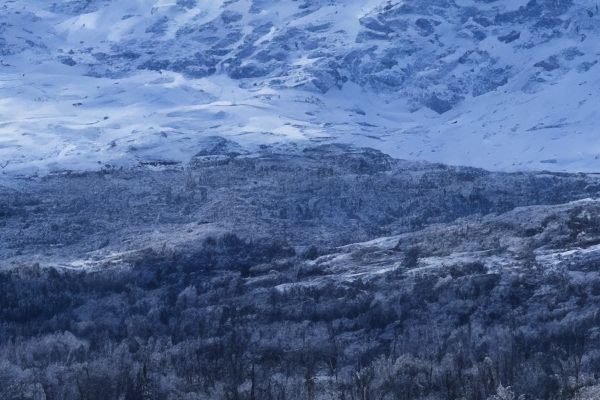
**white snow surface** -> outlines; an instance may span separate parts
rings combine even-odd
[[[266,144],[280,145],[341,142],[376,148],[395,157],[481,167],[494,170],[543,170],[595,172],[600,170],[599,100],[600,96],[600,18],[594,1],[517,1],[437,0],[422,8],[417,1],[392,2],[373,0],[332,1],[204,0],[74,0],[70,1],[8,0],[0,4],[0,176],[133,165],[145,161],[186,162],[201,149],[204,137],[219,135],[251,148]],[[426,100],[443,99],[442,109]],[[499,39],[518,32],[518,39]],[[490,75],[499,75],[491,85],[487,80]],[[539,25],[548,18],[548,27]]]

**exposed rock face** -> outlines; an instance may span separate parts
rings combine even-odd
[[[532,80],[541,74],[531,66],[538,65],[545,71],[562,70],[563,74],[587,61],[595,61],[595,55],[587,52],[585,44],[598,36],[598,12],[592,3],[569,1],[481,1],[457,2],[452,0],[385,2],[280,1],[275,3],[252,0],[225,2],[218,1],[202,6],[194,2],[146,2],[139,5],[105,0],[51,3],[11,4],[4,6],[2,55],[12,55],[24,52],[57,59],[69,66],[81,65],[93,76],[118,76],[139,69],[176,71],[196,79],[222,73],[251,84],[279,87],[304,87],[325,91],[351,81],[371,90],[399,94],[415,107],[426,106],[442,114],[466,97],[477,96],[505,85],[526,68]],[[92,40],[75,41],[76,32],[104,30],[110,21],[119,31],[99,42]],[[546,48],[556,42],[552,62],[529,58],[536,48]],[[50,30],[64,40],[56,40],[22,28],[33,23]]]
[[[151,0],[124,2],[103,0],[60,2],[14,0],[1,5],[0,22],[0,95],[3,100],[0,150],[0,173],[39,173],[68,169],[94,169],[104,164],[133,165],[140,162],[188,162],[200,149],[199,139],[217,135],[258,145],[280,142],[338,142],[378,148],[396,157],[504,170],[541,169],[594,172],[600,169],[596,128],[600,122],[596,110],[599,81],[596,44],[600,38],[599,12],[589,1],[453,1],[329,1],[267,1],[249,0],[200,2]]]

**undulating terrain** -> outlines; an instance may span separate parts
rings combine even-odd
[[[0,253],[4,262],[0,275],[0,395],[8,399],[512,399],[511,392],[533,399],[594,399],[600,364],[599,317],[600,285],[600,201],[600,179],[590,175],[553,173],[493,173],[478,169],[396,160],[377,151],[338,145],[323,145],[296,151],[265,147],[260,153],[246,154],[234,143],[215,137],[186,167],[145,165],[132,169],[60,174],[29,180],[1,191]]]
[[[0,163],[3,172],[37,173],[77,168],[93,169],[105,164],[131,165],[143,160],[187,162],[198,151],[200,138],[218,134],[248,145],[288,142],[343,142],[376,148],[396,157],[481,167],[497,170],[557,170],[599,172],[600,168],[598,127],[600,13],[596,0],[219,0],[4,0],[0,5]]]
[[[0,400],[600,400],[600,176],[599,105],[600,10],[591,0],[60,0],[6,0],[0,3]]]

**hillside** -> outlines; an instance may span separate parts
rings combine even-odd
[[[398,158],[482,167],[495,170],[556,170],[597,172],[599,166],[596,109],[599,84],[597,64],[600,17],[595,2],[566,0],[497,1],[451,0],[390,2],[369,0],[347,2],[324,0],[271,2],[259,0],[219,1],[138,1],[78,0],[58,2],[11,0],[0,6],[0,96],[2,174],[45,172],[69,169],[96,169],[103,165],[134,165],[141,161],[188,162],[205,136],[220,135],[251,145],[280,143],[341,142],[376,148]]]
[[[594,176],[540,173],[491,173],[484,170],[399,161],[372,150],[324,145],[294,154],[266,151],[259,156],[232,155],[220,141],[219,151],[212,148],[186,166],[152,171],[153,165],[134,170],[62,174],[30,181],[22,188],[0,188],[0,233],[0,397],[4,399],[166,399],[387,399],[424,400],[597,399],[600,343],[598,333],[600,227],[599,181]]]
[[[5,0],[0,3],[0,400],[599,400],[600,396],[600,127],[600,8],[592,0]]]

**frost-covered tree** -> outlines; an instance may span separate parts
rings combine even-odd
[[[516,398],[515,394],[514,393],[511,389],[510,387],[505,387],[501,384],[500,384],[497,389],[496,394],[493,395],[488,398],[488,400],[515,400]]]

